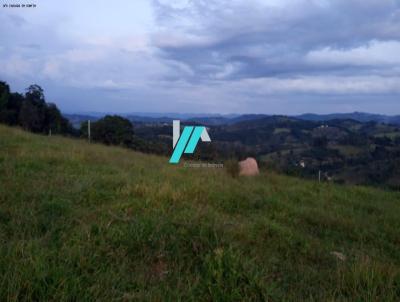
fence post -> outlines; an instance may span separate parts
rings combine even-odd
[[[89,119],[88,121],[88,138],[89,144],[91,141],[91,124]]]

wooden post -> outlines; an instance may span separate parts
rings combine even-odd
[[[88,138],[89,144],[91,141],[91,124],[89,119],[88,121]]]
[[[321,181],[321,170],[319,170],[318,177],[320,183]]]

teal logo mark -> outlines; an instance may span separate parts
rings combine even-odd
[[[188,154],[193,154],[198,143],[200,139],[204,142],[211,142],[207,129],[203,126],[185,126],[181,135],[180,130],[180,120],[173,120],[173,149],[174,147],[173,153],[170,159],[169,163],[174,164],[178,163],[183,153]]]

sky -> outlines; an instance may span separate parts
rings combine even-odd
[[[8,82],[12,91],[22,92],[31,84],[38,84],[44,89],[47,101],[55,103],[65,113],[100,112],[128,113],[135,112],[158,112],[237,114],[248,113],[283,114],[350,112],[358,111],[393,115],[400,114],[400,0],[145,0],[81,1],[29,0],[36,8],[3,7],[10,1],[0,1],[0,80]]]

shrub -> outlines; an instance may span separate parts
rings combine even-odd
[[[239,166],[238,161],[234,159],[230,159],[224,163],[224,166],[228,174],[234,178],[236,178],[239,174]]]

